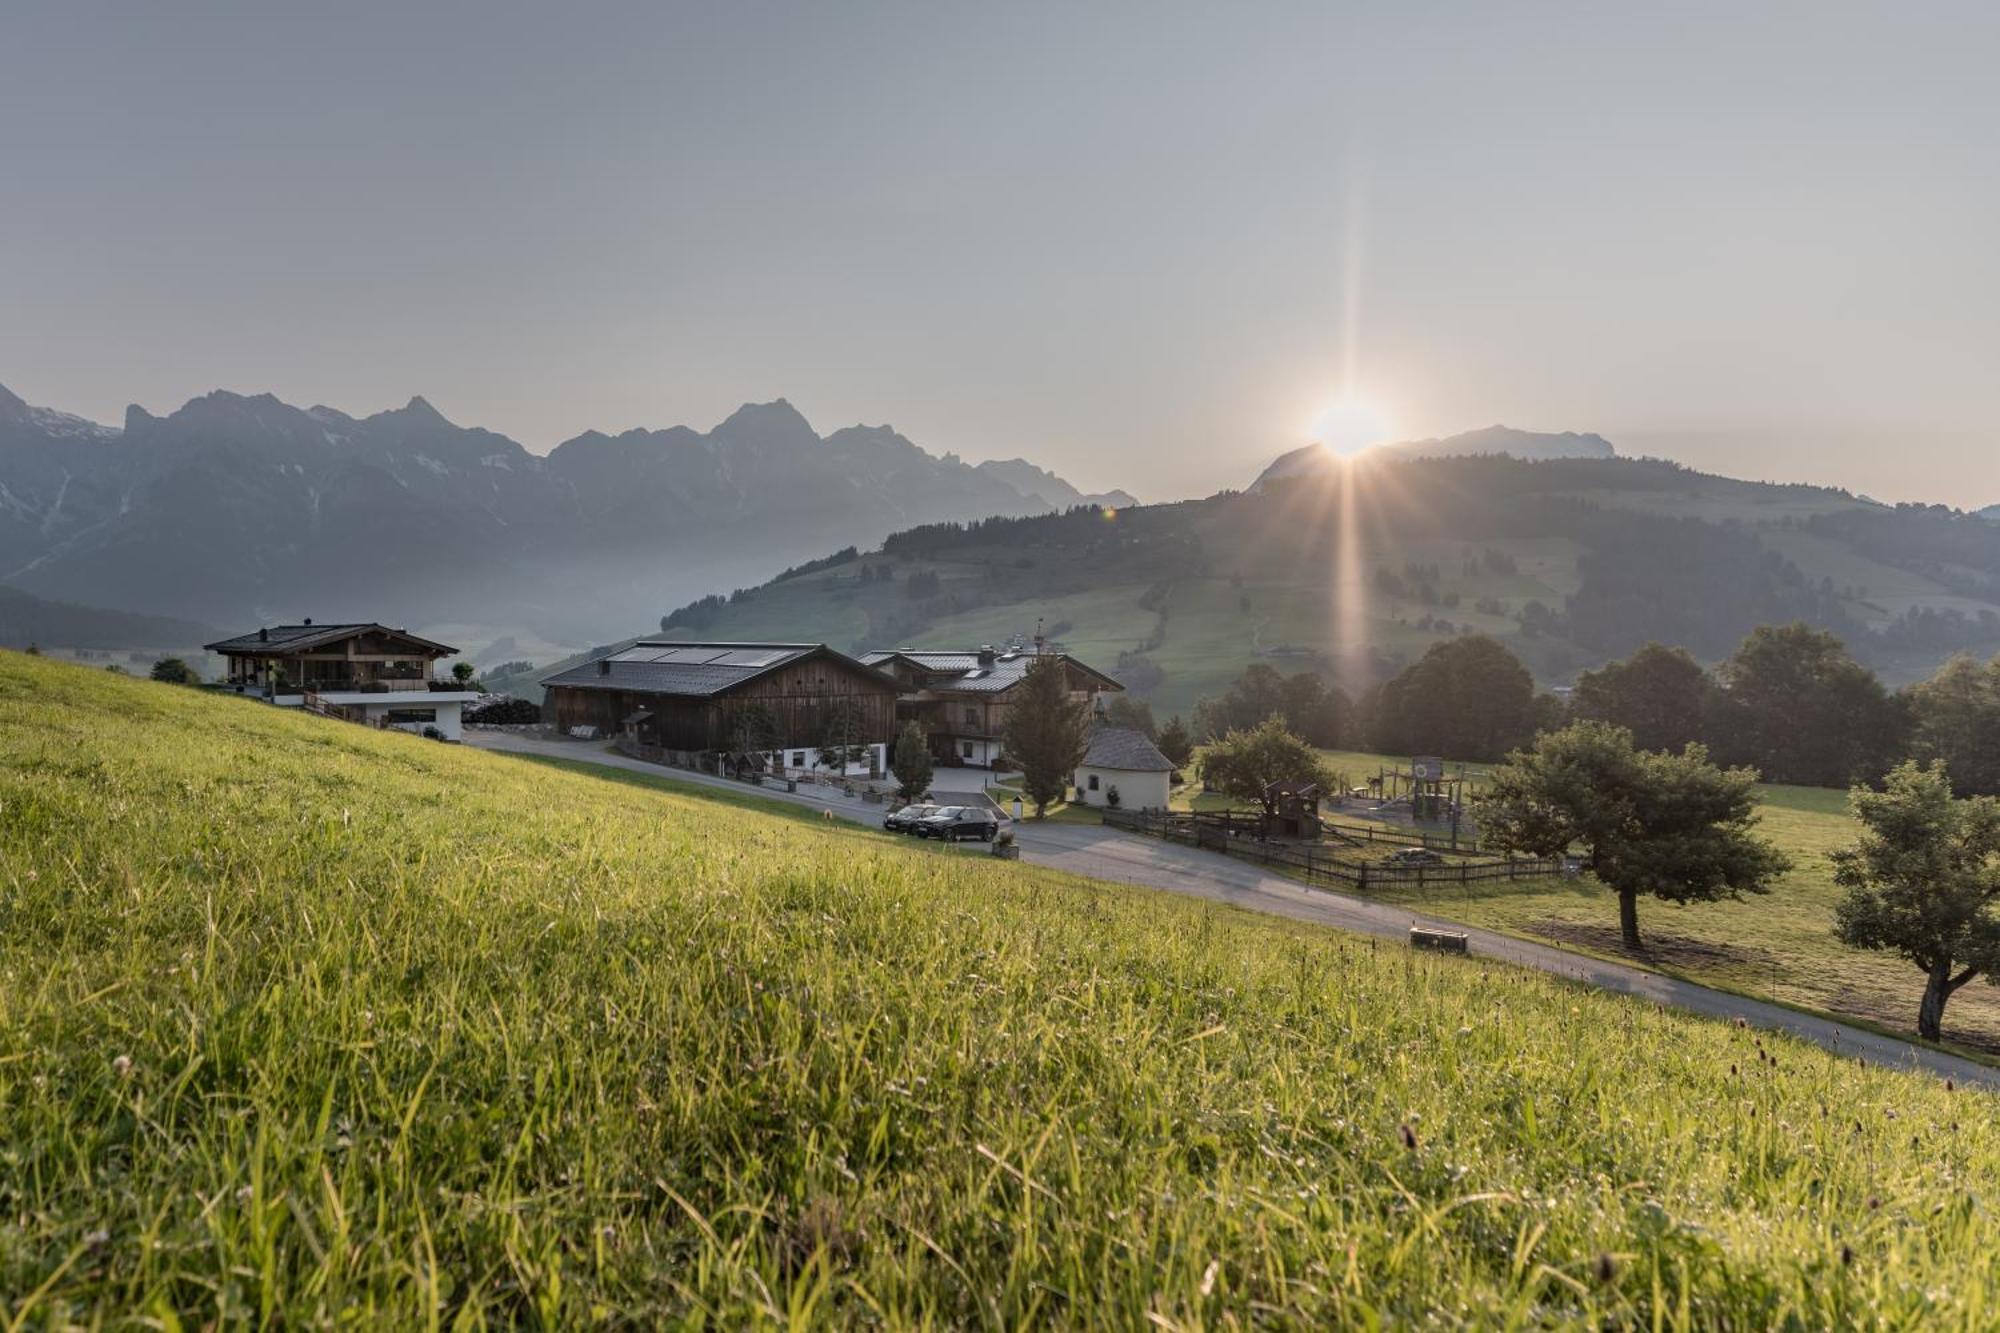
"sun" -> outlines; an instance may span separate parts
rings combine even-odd
[[[1344,398],[1329,405],[1316,416],[1310,428],[1310,437],[1337,455],[1354,456],[1386,441],[1389,436],[1389,424],[1384,414],[1371,404],[1352,398]]]

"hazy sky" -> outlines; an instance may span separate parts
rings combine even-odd
[[[786,395],[821,428],[888,421],[931,450],[1037,459],[1082,483],[1158,498],[1244,484],[1354,378],[1406,437],[1490,425],[1582,430],[1733,475],[1822,480],[1888,497],[2000,502],[2000,5],[1206,5],[403,5],[12,2],[0,22],[0,381],[33,401],[117,422],[130,399],[161,412],[215,386],[368,412],[422,393],[456,421],[500,429],[539,451],[582,429],[714,423],[741,401]]]

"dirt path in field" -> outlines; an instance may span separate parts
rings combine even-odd
[[[1209,852],[1091,825],[1023,822],[1012,824],[1025,861],[1095,878],[1164,889],[1254,911],[1264,912],[1403,942],[1413,924],[1466,933],[1472,954],[1531,968],[1583,984],[1716,1018],[1740,1019],[1758,1028],[1788,1032],[1835,1052],[1879,1064],[2000,1089],[2000,1069],[1829,1019],[1618,963],[1300,883]],[[791,793],[630,759],[599,743],[547,740],[468,728],[465,742],[481,749],[582,762],[831,811],[836,817],[878,828],[885,810],[822,787]]]

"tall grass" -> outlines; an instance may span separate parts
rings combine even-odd
[[[1384,1324],[1991,1327],[1999,1229],[1987,1198],[2000,1158],[1991,1100],[1736,1030],[1490,966],[1426,957],[1163,895],[899,844],[865,830],[829,827],[5,654],[0,666],[0,1318],[18,1324],[507,1324],[1377,1326]]]

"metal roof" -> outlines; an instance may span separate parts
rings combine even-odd
[[[263,654],[279,648],[294,653],[353,637],[363,633],[376,632],[401,638],[443,656],[455,655],[459,650],[398,629],[372,622],[358,623],[277,625],[203,645],[207,651],[225,654]]]
[[[1135,729],[1112,727],[1099,727],[1091,736],[1082,767],[1139,772],[1171,772],[1174,766],[1145,734]]]
[[[885,674],[820,644],[730,643],[696,643],[665,641],[644,641],[542,679],[542,686],[612,690],[691,697],[714,697],[772,671],[809,656],[820,655],[893,685]]]
[[[957,693],[1001,693],[1020,683],[1034,661],[1053,657],[1097,678],[1109,688],[1123,689],[1116,680],[1064,653],[1008,652],[994,655],[991,661],[982,662],[978,652],[939,651],[900,649],[871,651],[863,655],[862,661],[870,666],[884,667],[893,660],[901,659],[926,672],[952,675],[953,679],[932,681],[926,688]]]

